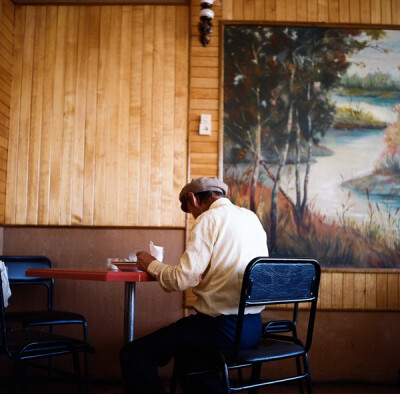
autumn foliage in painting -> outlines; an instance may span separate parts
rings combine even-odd
[[[336,221],[328,220],[323,213],[315,210],[308,196],[308,186],[311,166],[321,139],[333,123],[337,109],[329,98],[330,92],[338,87],[350,64],[349,60],[353,54],[376,43],[386,32],[379,30],[364,31],[344,28],[314,28],[270,26],[233,26],[224,27],[224,180],[230,185],[230,196],[235,203],[245,206],[257,213],[268,233],[270,253],[274,256],[299,256],[316,258],[325,267],[400,267],[400,240],[397,234],[399,223],[393,220],[384,228],[380,228],[374,219],[379,214],[373,204],[369,204],[368,219],[361,225],[345,219],[345,206]],[[294,198],[290,196],[281,181],[282,172],[285,166],[293,166]],[[385,131],[387,142],[399,138],[398,125],[393,125]],[[388,160],[397,156],[392,154],[381,159]],[[305,169],[301,177],[300,165]],[[398,141],[392,144],[399,148]]]

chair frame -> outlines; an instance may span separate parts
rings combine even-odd
[[[9,358],[14,360],[14,366],[8,389],[8,393],[13,393],[17,382],[18,375],[21,369],[25,372],[26,360],[30,360],[42,358],[46,358],[50,356],[58,356],[67,354],[71,354],[73,358],[74,367],[77,384],[77,389],[78,393],[83,393],[82,381],[81,376],[78,353],[83,351],[85,353],[94,351],[94,349],[88,342],[44,332],[31,330],[13,330],[8,328],[7,325],[2,287],[2,281],[0,277],[0,353],[4,354]],[[87,370],[85,367],[85,383],[87,383]],[[23,378],[24,390],[26,383],[25,373]]]
[[[315,320],[321,271],[319,263],[315,259],[257,257],[248,264],[244,273],[238,313],[238,324],[233,349],[229,354],[210,349],[217,357],[216,367],[222,375],[224,392],[229,393],[248,390],[252,393],[257,393],[258,388],[273,384],[294,381],[299,381],[299,392],[304,392],[302,383],[305,379],[307,386],[307,393],[312,394],[312,385],[310,369],[308,359],[308,352],[311,346]],[[264,325],[263,331],[260,341],[254,348],[246,349],[240,349],[240,340],[242,332],[243,321],[246,307],[259,305],[260,306],[281,305],[284,304],[293,304],[293,320],[275,320]],[[297,374],[291,376],[270,380],[260,380],[261,369],[262,363],[285,359],[295,357]],[[298,338],[296,326],[297,323],[299,304],[309,304],[307,330],[304,343]],[[230,370],[241,370],[248,367],[252,369],[250,383],[244,384],[240,372],[238,385],[232,386],[229,374]],[[175,393],[179,373],[174,369],[170,393]],[[184,375],[194,375],[208,373],[209,369],[188,372]],[[296,277],[289,278],[289,274],[292,270],[296,273]],[[268,281],[264,283],[256,280],[261,277]],[[281,268],[286,272],[277,272]]]
[[[45,256],[0,256],[0,260],[4,261],[5,265],[8,267],[10,287],[17,286],[28,286],[32,285],[45,287],[47,292],[47,311],[27,311],[6,313],[7,320],[12,321],[21,322],[24,328],[39,326],[49,326],[50,331],[52,331],[52,326],[56,325],[75,324],[82,324],[82,339],[87,342],[87,323],[85,318],[81,314],[62,311],[57,311],[53,309],[54,303],[54,278],[26,277],[19,272],[17,272],[14,278],[11,272],[12,265],[19,264],[24,264],[27,268],[32,266],[39,267],[52,268],[52,262]]]

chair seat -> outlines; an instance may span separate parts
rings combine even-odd
[[[45,325],[50,324],[69,324],[67,323],[76,324],[84,324],[85,320],[84,316],[79,314],[67,311],[50,311],[45,310],[41,311],[35,311],[13,312],[6,312],[6,321],[16,321],[20,322],[25,326]]]
[[[262,338],[256,346],[248,349],[241,350],[236,360],[236,363],[252,363],[262,361],[269,361],[304,355],[305,349],[301,345],[291,342],[281,340],[271,339]]]
[[[90,352],[94,352],[93,346],[86,342],[76,339],[62,336],[45,332],[30,330],[14,330],[7,333],[8,341],[8,349],[12,357],[17,356],[23,352],[24,354],[23,358],[34,358],[37,356],[42,356],[47,351],[49,355],[68,353],[73,349],[78,352],[84,350]]]

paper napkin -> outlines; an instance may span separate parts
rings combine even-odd
[[[3,261],[0,260],[0,267],[2,286],[4,303],[4,307],[8,307],[8,300],[11,295],[11,291],[9,285],[7,269]]]
[[[161,246],[157,246],[151,241],[150,240],[149,246],[150,250],[150,254],[154,257],[159,261],[161,262],[163,261],[164,253],[164,248]]]

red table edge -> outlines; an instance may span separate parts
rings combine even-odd
[[[68,268],[30,268],[26,270],[25,275],[29,277],[40,277],[60,279],[90,280],[99,281],[124,282],[138,282],[155,281],[155,278],[146,272],[138,270],[130,271],[115,271],[102,269]]]

